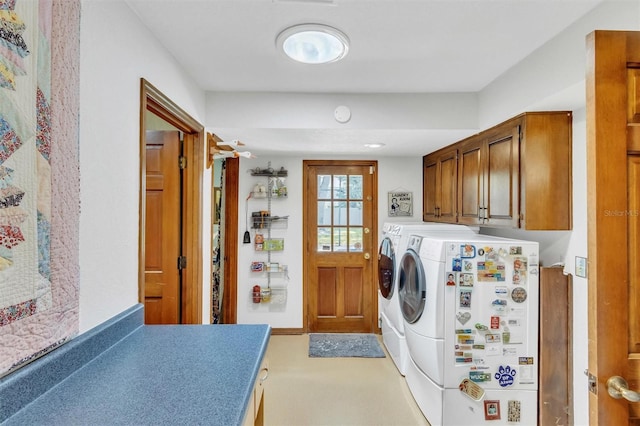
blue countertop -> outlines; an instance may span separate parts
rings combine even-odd
[[[270,329],[269,325],[178,325],[174,326],[141,326],[81,367],[6,420],[6,425],[154,425],[173,424],[242,425],[248,405],[253,394],[253,387],[269,341]]]

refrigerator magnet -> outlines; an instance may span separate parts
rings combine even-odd
[[[501,341],[501,335],[497,333],[488,333],[484,335],[486,343],[500,343]]]
[[[455,286],[456,284],[455,277],[455,273],[453,272],[449,272],[447,275],[446,287],[447,286]]]
[[[470,309],[471,307],[471,300],[472,292],[468,290],[462,290],[460,291],[459,300],[459,307],[461,308]]]
[[[513,400],[509,400],[508,403],[508,414],[507,421],[510,422],[516,422],[516,423],[521,421],[521,401]]]
[[[479,383],[486,382],[490,382],[491,380],[491,374],[487,372],[483,371],[469,371],[469,378],[474,382]]]
[[[491,302],[492,303],[492,307],[495,312],[499,314],[503,314],[506,312],[507,306],[507,300],[503,299],[496,299]]]
[[[459,282],[460,286],[465,287],[473,287],[474,283],[474,275],[471,273],[460,273]]]
[[[511,367],[510,365],[503,366],[501,365],[498,369],[494,376],[498,383],[502,387],[506,387],[510,386],[514,384],[514,380],[517,373],[516,369]]]
[[[519,365],[519,384],[534,384],[535,382],[534,369],[534,365]]]
[[[496,296],[503,298],[506,298],[508,294],[508,290],[506,286],[498,286],[495,288],[495,292]]]
[[[500,413],[500,400],[484,400],[484,406],[485,420],[501,420]]]
[[[514,273],[517,272],[526,273],[527,267],[527,262],[526,258],[522,257],[516,257],[513,262],[513,265]]]
[[[471,318],[471,314],[468,312],[458,312],[456,315],[457,320],[463,325],[465,325]]]
[[[464,260],[463,263],[463,269],[465,272],[469,272],[473,270],[473,262],[468,260]]]
[[[469,379],[465,377],[459,385],[459,390],[464,394],[470,398],[475,401],[480,401],[484,398],[485,392],[483,388]]]
[[[498,316],[491,316],[490,321],[490,327],[492,330],[496,330],[500,329],[500,317]]]
[[[464,258],[474,258],[476,255],[476,247],[470,244],[463,244],[465,245],[461,245],[461,257]]]
[[[527,293],[525,289],[521,287],[517,287],[512,290],[511,295],[512,300],[517,303],[523,303],[526,299],[527,297]]]

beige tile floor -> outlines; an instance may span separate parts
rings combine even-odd
[[[308,335],[277,335],[271,336],[267,352],[269,363],[269,376],[264,387],[264,426],[318,426],[322,425],[359,426],[420,426],[429,425],[417,406],[405,382],[387,353],[385,358],[308,358]]]

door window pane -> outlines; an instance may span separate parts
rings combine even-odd
[[[333,180],[333,199],[347,199],[347,175],[334,175]]]
[[[351,201],[349,204],[349,225],[363,225],[363,203],[359,201]]]
[[[363,189],[363,179],[362,175],[349,175],[349,199],[362,199]]]
[[[333,251],[338,252],[346,252],[347,250],[348,239],[347,232],[347,227],[333,227]]]
[[[332,183],[332,175],[318,175],[317,182],[318,186],[317,188],[318,196],[317,194],[318,199],[331,199]]]
[[[359,227],[354,228],[350,226],[349,231],[349,251],[354,252],[362,252],[363,248],[363,228]]]
[[[347,225],[348,214],[347,209],[347,202],[343,201],[338,201],[333,203],[334,217],[333,216],[334,225]]]
[[[317,225],[326,225],[331,226],[331,201],[318,201],[317,221]]]
[[[317,227],[317,237],[318,251],[322,252],[331,251],[331,227]]]

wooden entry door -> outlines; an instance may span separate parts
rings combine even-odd
[[[146,131],[146,205],[145,236],[145,291],[144,298],[145,324],[179,324],[181,320],[180,306],[181,302],[181,276],[177,261],[181,253],[181,185],[179,159],[181,154],[180,131]]]
[[[307,327],[309,332],[374,332],[377,314],[376,288],[373,271],[376,267],[376,242],[377,204],[376,200],[377,184],[375,177],[376,161],[304,161],[304,245],[305,294],[307,310]]]
[[[587,36],[587,132],[589,299],[589,372],[592,382],[589,405],[590,411],[590,425],[640,425],[640,402],[631,403],[624,399],[616,399],[609,395],[607,383],[612,376],[619,376],[627,380],[630,390],[640,391],[640,32],[596,31]]]

